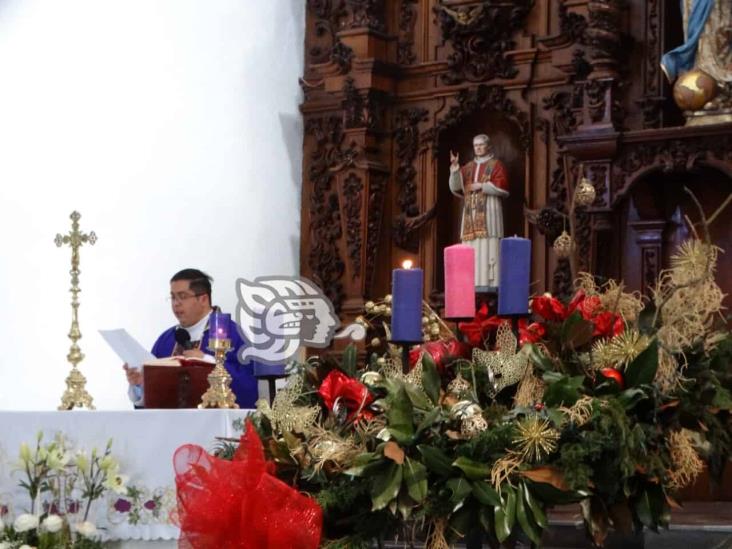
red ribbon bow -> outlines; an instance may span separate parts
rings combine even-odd
[[[458,326],[460,330],[467,340],[468,344],[474,347],[482,347],[485,339],[490,332],[497,329],[504,320],[497,316],[488,316],[488,307],[486,303],[483,303],[476,313],[475,319],[470,322],[461,322]]]
[[[434,341],[425,343],[422,345],[412,348],[410,352],[410,369],[415,366],[421,354],[425,353],[429,355],[435,363],[439,372],[442,374],[445,368],[445,363],[447,359],[458,357],[466,358],[470,356],[470,348],[465,344],[453,339],[451,339],[446,342],[442,341]]]

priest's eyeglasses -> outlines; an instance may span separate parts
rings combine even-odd
[[[201,296],[201,293],[195,294],[191,294],[181,293],[179,294],[170,294],[167,298],[168,301],[174,303],[181,303],[189,299]]]

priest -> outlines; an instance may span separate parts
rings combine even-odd
[[[213,352],[208,349],[209,334],[208,329],[209,317],[214,308],[211,299],[212,289],[210,276],[199,270],[190,268],[179,271],[170,280],[170,299],[172,311],[179,323],[160,334],[151,351],[156,358],[175,356],[201,359],[215,364]],[[231,349],[226,356],[225,367],[232,379],[231,387],[240,408],[253,408],[257,399],[257,381],[253,375],[251,363],[243,365],[238,362],[237,356],[240,348],[246,344],[239,332],[238,325],[231,320],[228,332],[231,340]],[[142,384],[142,372],[124,365],[129,385],[129,396],[136,408],[144,407]]]
[[[451,151],[450,155],[451,159],[449,184],[451,192],[463,199],[463,211],[461,225],[461,241],[475,249],[475,277],[476,291],[481,292],[495,291],[499,284],[499,241],[504,236],[502,200],[509,196],[507,171],[503,163],[495,157],[489,136],[481,133],[473,138],[474,158],[461,167],[459,163],[459,156]]]

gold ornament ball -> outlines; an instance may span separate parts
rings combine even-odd
[[[480,415],[475,415],[463,419],[461,422],[461,434],[467,438],[471,438],[486,430],[488,427],[487,421]]]
[[[585,207],[592,205],[596,198],[596,191],[594,187],[586,177],[582,177],[575,192],[575,201],[577,205]]]
[[[433,335],[439,335],[440,331],[440,329],[439,325],[434,325],[433,323],[430,328],[430,334]]]
[[[673,88],[673,96],[676,103],[682,110],[689,111],[694,111],[702,109],[706,103],[712,100],[718,94],[718,89],[716,81],[708,74],[698,69],[694,69],[683,74],[678,78]]]
[[[392,311],[391,307],[386,307],[384,312],[386,316],[390,316],[392,315]]]
[[[427,316],[423,316],[422,319],[422,325],[427,325],[429,322],[429,318]]]
[[[392,296],[391,294],[387,294],[384,298],[384,302],[388,304],[390,304],[392,301]]]
[[[364,305],[364,306],[366,312],[370,312],[374,309],[375,305],[376,304],[372,301],[367,301]]]
[[[463,393],[467,392],[470,388],[470,383],[462,377],[462,375],[458,373],[454,380],[453,380],[448,384],[447,389],[448,393],[454,395],[459,396]]]
[[[572,253],[574,249],[574,242],[571,236],[564,230],[559,237],[555,240],[553,244],[553,248],[556,254],[560,258],[565,258],[569,257]]]
[[[361,382],[368,386],[372,386],[378,383],[381,383],[384,379],[382,374],[374,371],[369,371],[362,374],[361,378]]]
[[[376,347],[380,345],[381,343],[380,339],[378,338],[373,338],[371,341],[371,346]]]

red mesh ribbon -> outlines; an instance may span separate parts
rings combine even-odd
[[[246,433],[241,438],[241,444],[232,462],[209,455],[201,446],[189,445],[180,446],[174,455],[178,508],[178,520],[181,531],[179,549],[288,549],[316,549],[320,543],[322,524],[322,511],[315,501],[301,494],[272,475],[273,464],[266,462],[261,441],[251,423],[247,422]]]

